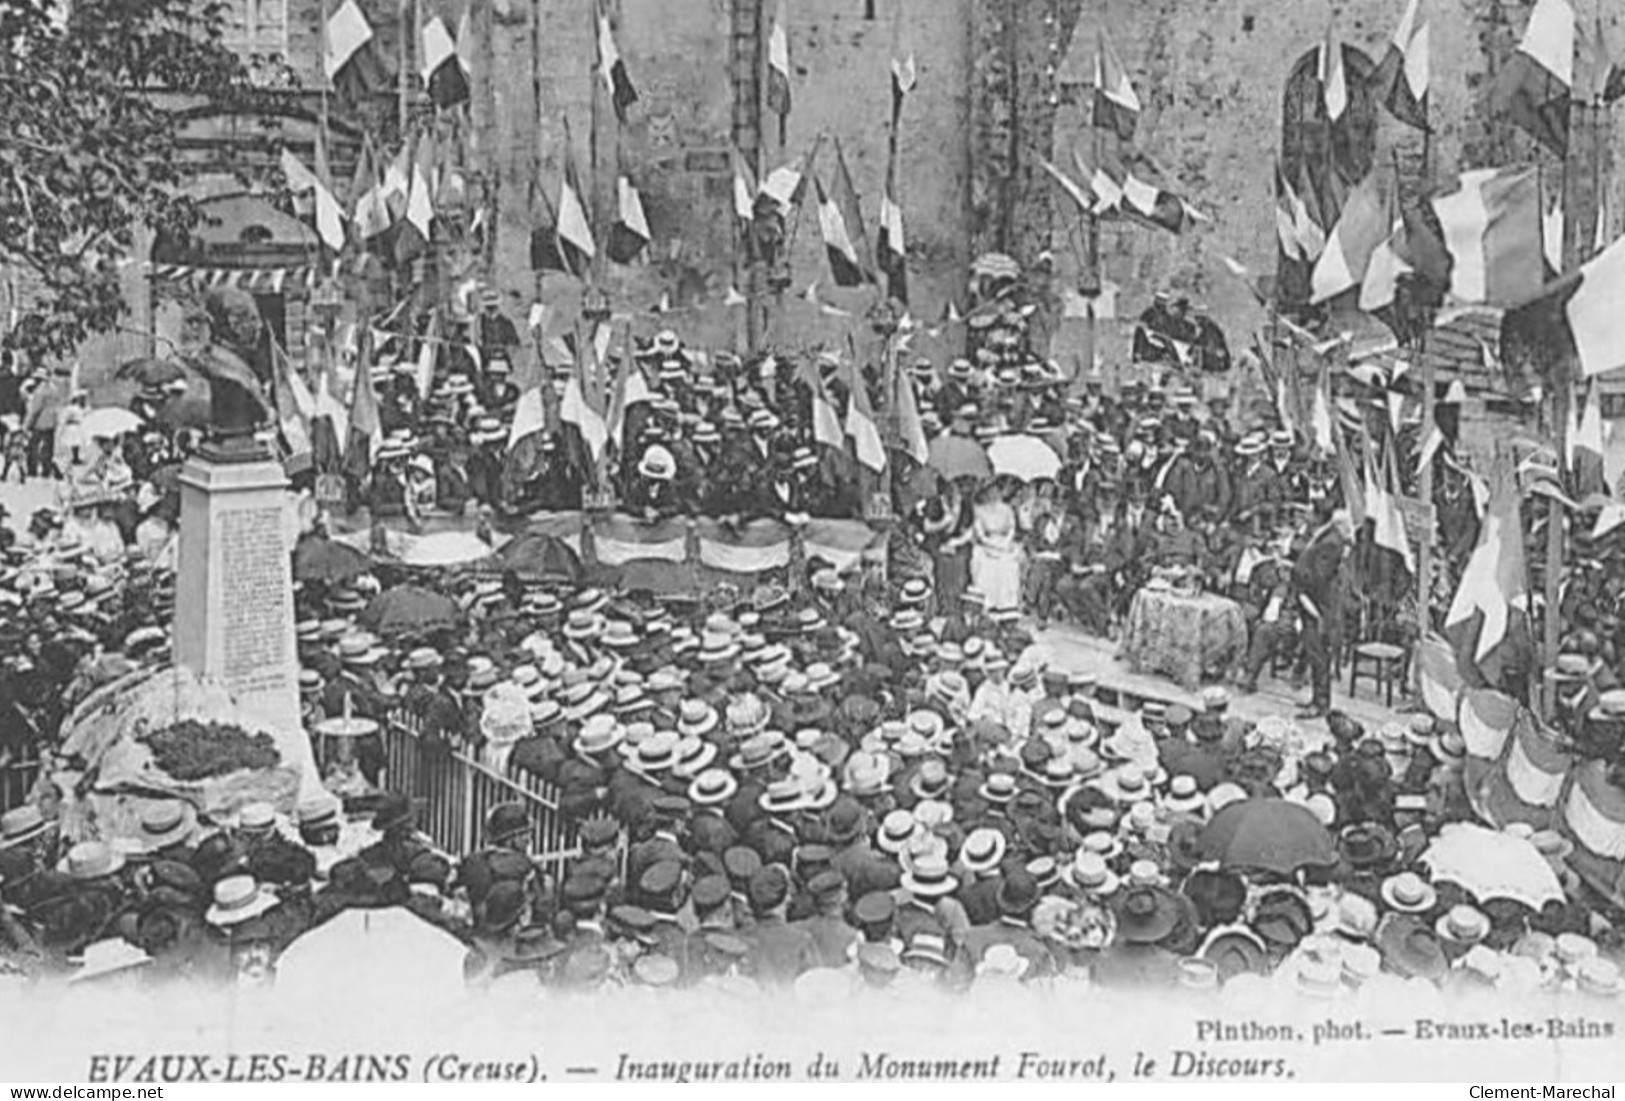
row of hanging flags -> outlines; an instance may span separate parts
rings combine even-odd
[[[581,440],[586,456],[596,467],[611,448],[627,457],[626,425],[633,407],[656,400],[657,394],[633,356],[629,330],[608,322],[598,325],[572,348],[573,358],[556,408],[545,391],[547,384],[539,370],[521,382],[521,393],[508,435],[507,450],[514,451],[539,432],[570,425]],[[912,375],[905,371],[891,372],[892,393],[883,396],[893,415],[883,427],[862,374],[851,360],[828,360],[829,379],[819,365],[807,360],[798,370],[812,393],[812,435],[815,445],[846,456],[879,474],[888,467],[890,451],[899,451],[921,465],[929,459],[928,440]]]
[[[1099,219],[1120,219],[1178,234],[1197,223],[1212,219],[1177,193],[1154,182],[1161,175],[1135,141],[1142,109],[1141,100],[1103,28],[1098,37],[1091,82],[1089,150],[1076,146],[1072,156],[1078,179],[1048,160],[1042,162],[1045,170],[1084,213]]]
[[[386,159],[366,135],[348,191],[338,194],[327,168],[323,146],[318,142],[316,167],[307,166],[294,151],[284,148],[278,164],[302,214],[310,218],[323,245],[336,254],[351,246],[405,262],[426,252],[437,212],[467,208],[470,198],[465,110],[470,100],[473,44],[469,9],[465,9],[454,32],[438,14],[418,27],[419,76],[436,111],[436,124],[405,140],[394,158]],[[395,81],[394,62],[381,50],[373,28],[357,0],[343,0],[326,20],[324,73],[339,104],[354,103],[387,91]],[[475,234],[488,228],[489,211],[482,205],[473,214],[469,229]]]
[[[1321,210],[1306,169],[1295,180],[1276,163],[1274,227],[1282,256],[1311,265],[1310,303],[1320,305],[1353,293],[1360,309],[1386,322],[1403,341],[1403,304],[1420,305],[1430,316],[1441,306],[1490,306],[1506,311],[1503,333],[1546,349],[1545,362],[1577,365],[1577,378],[1553,372],[1549,385],[1574,387],[1563,455],[1580,494],[1607,490],[1602,477],[1603,431],[1597,376],[1625,365],[1625,239],[1607,242],[1605,216],[1599,215],[1590,259],[1564,274],[1562,188],[1533,164],[1468,170],[1423,204],[1402,207],[1393,188],[1374,170],[1344,196],[1332,184],[1330,210]],[[1521,618],[1526,630],[1529,598],[1520,507],[1524,493],[1539,492],[1567,504],[1555,453],[1549,447],[1487,481],[1469,474],[1482,523],[1479,537],[1446,617],[1446,629],[1463,660],[1493,679],[1504,645]],[[1569,108],[1576,102],[1607,105],[1625,96],[1625,67],[1610,60],[1600,18],[1593,28],[1579,26],[1569,0],[1538,0],[1517,51],[1501,72],[1491,98],[1497,111],[1558,156],[1567,152]],[[1412,573],[1415,564],[1401,508],[1397,460],[1403,396],[1391,389],[1403,369],[1369,379],[1385,392],[1392,430],[1372,436],[1360,417],[1334,428],[1327,370],[1319,378],[1307,433],[1327,453],[1337,456],[1345,495],[1357,520],[1372,519],[1375,543],[1392,550]],[[1419,0],[1411,0],[1371,81],[1372,98],[1403,124],[1429,131],[1429,30]],[[1324,114],[1334,127],[1348,114],[1350,96],[1342,49],[1330,33],[1316,60]],[[1424,425],[1417,457],[1418,477],[1426,477],[1442,443],[1437,425]],[[1292,419],[1282,390],[1283,418]],[[1348,436],[1357,435],[1359,460]]]

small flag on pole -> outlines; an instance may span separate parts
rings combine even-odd
[[[558,208],[558,240],[567,267],[579,276],[586,272],[596,253],[594,237],[581,192],[569,125],[565,122],[565,167]]]
[[[291,191],[297,195],[310,190],[313,194],[316,229],[324,244],[335,252],[342,250],[345,240],[343,212],[337,199],[323,181],[306,167],[291,150],[283,150],[281,168]]]
[[[1342,47],[1335,37],[1335,27],[1329,26],[1326,39],[1320,50],[1317,73],[1321,84],[1323,105],[1328,119],[1334,123],[1339,122],[1348,109],[1349,95]]]
[[[324,70],[338,101],[352,104],[388,89],[393,75],[385,58],[378,49],[373,30],[361,9],[354,0],[345,0],[328,20],[326,31],[326,55],[324,59]]]
[[[617,179],[618,215],[605,250],[610,260],[620,264],[631,264],[650,244],[651,235],[640,193],[629,177],[623,174]]]
[[[1430,80],[1429,25],[1421,20],[1421,0],[1409,0],[1405,13],[1392,39],[1388,51],[1372,77],[1372,86],[1377,97],[1395,118],[1422,131],[1429,131],[1427,97]]]
[[[439,108],[450,108],[467,102],[470,97],[470,76],[457,44],[445,23],[439,16],[433,16],[423,27],[420,38],[422,73],[431,101]]]
[[[1096,128],[1112,131],[1124,142],[1133,140],[1141,108],[1141,104],[1129,78],[1103,28],[1098,39],[1094,76],[1095,95],[1092,114],[1093,124]]]
[[[1551,151],[1561,156],[1567,152],[1569,129],[1569,110],[1573,89],[1577,31],[1575,13],[1568,0],[1537,0],[1519,46],[1499,72],[1491,104]]]
[[[598,29],[597,44],[600,76],[610,94],[617,119],[624,125],[629,107],[638,101],[639,96],[629,77],[624,61],[619,51],[607,12],[600,6],[598,14]]]
[[[830,193],[826,194],[821,181],[815,178],[819,208],[820,227],[836,286],[851,287],[873,282],[873,275],[864,253],[864,236],[858,202],[838,140],[836,144],[837,162]]]
[[[765,97],[766,107],[777,115],[779,127],[779,140],[781,144],[785,141],[787,121],[792,106],[791,76],[785,0],[779,0],[769,35]]]

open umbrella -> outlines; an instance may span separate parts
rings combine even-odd
[[[1231,803],[1218,812],[1198,837],[1198,847],[1203,859],[1216,860],[1228,867],[1258,869],[1286,875],[1310,865],[1329,866],[1337,863],[1337,853],[1332,839],[1313,813],[1299,804],[1276,798],[1252,798]]]
[[[403,564],[422,567],[460,565],[481,560],[491,555],[494,548],[472,532],[446,531],[412,539],[402,549],[400,557]]]
[[[112,439],[122,435],[140,430],[143,423],[140,417],[128,409],[113,407],[99,407],[88,412],[82,420],[82,430],[89,439],[105,438]]]
[[[987,448],[987,457],[997,474],[1014,476],[1024,481],[1056,478],[1062,464],[1059,455],[1044,441],[1028,434],[997,437]]]
[[[1421,859],[1429,868],[1435,881],[1454,883],[1482,902],[1492,899],[1508,899],[1538,910],[1548,902],[1563,902],[1565,895],[1554,868],[1528,839],[1473,824],[1457,822],[1444,825]]]
[[[115,371],[116,379],[131,381],[142,387],[149,388],[161,387],[173,381],[185,378],[186,374],[182,364],[172,359],[140,358],[125,362]]]
[[[359,616],[359,623],[383,637],[397,637],[457,627],[461,621],[461,613],[455,601],[445,595],[416,586],[404,585],[386,591],[373,598]]]
[[[953,480],[964,477],[980,480],[991,477],[993,469],[983,446],[971,437],[943,433],[929,443],[927,465],[938,471],[946,478]]]
[[[568,544],[556,536],[541,532],[528,532],[515,538],[502,547],[495,557],[504,569],[510,569],[523,578],[575,583],[581,579],[582,567],[579,556]]]
[[[308,536],[300,539],[295,548],[293,560],[293,575],[299,581],[343,582],[371,570],[371,563],[361,551],[345,543],[323,536]]]

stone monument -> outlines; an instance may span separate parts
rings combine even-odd
[[[284,520],[288,481],[281,464],[256,434],[268,421],[269,409],[252,369],[234,349],[254,346],[241,303],[217,301],[211,298],[210,342],[191,360],[212,386],[210,426],[205,442],[183,466],[173,647],[174,663],[229,689],[244,714],[257,720],[274,736],[285,765],[301,774],[301,791],[319,783],[310,746],[301,724],[290,545]],[[248,298],[252,329],[258,327],[258,312]]]

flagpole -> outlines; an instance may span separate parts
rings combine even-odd
[[[751,156],[755,163],[747,162],[759,187],[765,178],[767,161],[763,154],[765,143],[763,119],[765,94],[764,74],[769,62],[768,34],[762,32],[769,19],[767,5],[773,0],[758,0],[749,10],[749,40],[754,46],[751,78],[741,82],[752,98],[744,115],[751,139]],[[754,241],[746,241],[746,349],[751,356],[760,352],[769,324],[766,290],[766,259],[758,254]],[[778,130],[781,159],[786,135],[782,121]]]
[[[328,28],[329,13],[327,0],[320,0],[318,7],[319,51],[322,78],[320,84],[319,114],[316,151],[316,170],[323,187],[331,187],[330,170],[327,147],[329,130],[330,93],[332,88],[332,76],[328,72],[327,60],[330,47]]]
[[[1090,299],[1083,326],[1083,358],[1078,375],[1073,381],[1072,393],[1082,393],[1094,368],[1098,338],[1096,308],[1101,288],[1099,215],[1093,204],[1090,209],[1084,212],[1085,228],[1085,252],[1083,257],[1082,286],[1078,289]],[[1092,94],[1084,112],[1090,140],[1090,170],[1097,172],[1101,170],[1101,136],[1094,117],[1096,97],[1100,94],[1099,83],[1103,69],[1103,42],[1097,38],[1095,73],[1097,83],[1091,87]],[[1111,393],[1115,396],[1119,389],[1120,380],[1115,367]]]
[[[1434,471],[1431,463],[1418,470],[1418,496],[1421,502],[1425,529],[1418,540],[1419,548],[1417,563],[1417,609],[1419,640],[1425,640],[1432,632],[1430,600],[1433,563],[1433,545],[1438,529],[1434,513]],[[1432,321],[1430,316],[1429,324],[1420,328],[1416,344],[1417,365],[1421,373],[1423,397],[1423,423],[1419,446],[1425,450],[1427,441],[1434,429],[1437,403],[1436,388],[1436,369],[1428,354],[1428,334]],[[1421,182],[1424,197],[1431,189],[1432,149],[1430,110],[1423,118]],[[1413,663],[1418,693],[1421,685],[1420,663]],[[1402,72],[1400,79],[1407,79]]]
[[[409,113],[409,101],[410,35],[416,32],[416,22],[413,12],[412,0],[400,0],[398,25],[397,124],[397,137],[402,142],[406,141]]]
[[[590,70],[589,187],[585,205],[591,226],[600,226],[600,179],[599,134],[601,115],[601,82],[599,70],[602,64],[599,39],[599,0],[587,0],[590,39],[594,44],[592,53],[595,63]],[[603,248],[597,247],[590,265],[592,286],[597,287],[602,271]]]
[[[1563,207],[1564,215],[1563,272],[1574,272],[1584,260],[1590,243],[1585,231],[1595,216],[1597,193],[1587,159],[1597,157],[1597,109],[1575,88],[1568,109],[1568,142],[1563,162]],[[1543,638],[1544,669],[1554,668],[1561,638],[1561,583],[1565,557],[1564,514],[1557,501],[1549,501],[1544,585]],[[1568,422],[1573,393],[1574,361],[1563,361],[1559,378],[1548,379],[1551,388],[1552,428],[1556,444],[1555,464],[1562,484],[1568,486]],[[1596,0],[1571,0],[1576,27],[1596,24]],[[1556,717],[1557,695],[1550,682],[1542,681],[1542,702],[1547,719]],[[1574,64],[1578,72],[1591,60],[1581,56],[1585,38],[1576,36]]]

